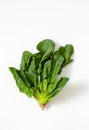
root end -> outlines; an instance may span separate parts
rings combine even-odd
[[[40,104],[40,106],[42,109],[43,111],[45,109],[46,105],[47,104]]]

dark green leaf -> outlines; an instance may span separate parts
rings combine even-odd
[[[51,67],[51,60],[49,60],[45,62],[42,72],[41,80],[42,78],[42,80],[45,79],[49,78]]]
[[[57,55],[55,54],[52,61],[52,65],[50,77],[50,82],[55,82],[56,79],[59,71],[60,71],[64,60],[64,57],[61,55]]]
[[[39,67],[39,63],[41,62],[42,54],[40,53],[36,53],[34,54],[33,55],[34,59],[35,57],[36,67],[35,65],[36,69],[36,71]]]
[[[72,45],[70,44],[68,44],[64,47],[60,47],[59,49],[60,53],[64,56],[65,59],[63,65],[64,66],[68,64],[73,61],[71,58],[72,55],[74,50]]]
[[[53,92],[49,95],[49,98],[51,98],[58,94],[64,87],[65,86],[69,79],[70,78],[64,77],[62,77],[59,81],[56,87]]]
[[[38,78],[36,74],[34,72],[30,71],[25,73],[28,80],[32,82],[34,88],[35,87],[36,87],[38,82]]]
[[[23,71],[27,70],[29,66],[29,63],[31,59],[32,55],[30,52],[26,51],[24,51],[22,57],[22,58],[20,66],[20,70]]]
[[[69,63],[73,61],[71,58],[71,57],[73,53],[73,46],[69,44],[68,43],[65,47],[64,58],[65,56],[65,61],[64,66]]]
[[[30,65],[27,72],[25,72],[26,75],[28,80],[29,80],[34,84],[33,87],[35,86],[36,87],[38,81],[38,77],[36,71],[36,65],[35,58],[33,56],[31,61],[30,64]]]
[[[22,79],[29,88],[32,86],[31,83],[27,78],[24,71],[19,71],[19,75],[20,75]]]
[[[55,45],[55,44],[52,40],[48,39],[46,39],[42,41],[37,45],[37,48],[41,54],[42,56],[41,61],[39,63],[38,74],[42,73],[42,69],[44,65],[44,62],[49,59],[50,59],[54,51]]]
[[[29,66],[28,71],[29,72],[37,73],[36,72],[36,65],[35,58],[33,56]]]
[[[48,39],[46,39],[42,41],[37,45],[37,48],[42,55],[43,55],[41,61],[42,62],[47,59],[52,55],[54,50],[55,44],[52,40]]]
[[[49,95],[52,91],[53,93],[53,91],[56,87],[58,81],[56,81],[54,82],[49,84],[47,88],[47,92]]]
[[[28,87],[22,79],[20,75],[19,70],[18,70],[13,67],[9,67],[9,69],[13,75],[14,78],[18,87],[20,91],[20,92],[25,93],[28,97],[32,97],[33,93],[33,91],[30,87],[29,89]]]

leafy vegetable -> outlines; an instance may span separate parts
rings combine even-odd
[[[74,51],[73,46],[70,44],[68,44],[63,47],[64,46],[59,47],[59,49],[55,51],[54,52],[55,47],[55,43],[51,40],[50,39],[46,39],[37,44],[37,48],[38,52],[34,54],[28,51],[24,51],[22,57],[20,67],[20,69],[18,70],[13,67],[9,67],[9,69],[13,75],[13,76],[20,91],[21,92],[25,94],[29,97],[34,97],[43,109],[44,109],[45,105],[55,96],[63,89],[67,82],[68,82],[69,78],[65,77],[63,77],[58,80],[58,74],[60,74],[61,73],[63,68],[68,64],[73,61],[71,58],[72,55]]]

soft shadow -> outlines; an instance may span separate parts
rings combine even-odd
[[[86,83],[79,83],[74,85],[72,84],[71,84],[65,87],[64,90],[63,90],[56,96],[51,100],[53,101],[51,101],[47,104],[47,108],[48,110],[50,106],[51,107],[53,105],[57,105],[61,103],[70,101],[75,100],[82,95],[86,94],[87,90],[88,92],[86,85]]]

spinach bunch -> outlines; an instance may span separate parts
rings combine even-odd
[[[9,69],[13,75],[13,76],[20,91],[20,92],[24,93],[29,97],[34,97],[43,109],[44,109],[45,105],[56,95],[63,89],[67,82],[68,82],[69,78],[65,77],[58,79],[58,76],[61,72],[64,67],[68,64],[73,61],[71,58],[73,51],[74,50],[72,45],[70,44],[65,45],[64,47],[62,46],[59,47],[58,50],[54,51],[55,47],[55,42],[49,39],[46,39],[37,44],[37,48],[38,52],[34,54],[28,51],[25,51],[23,52],[21,61],[20,68],[19,70],[13,67],[9,67]]]

